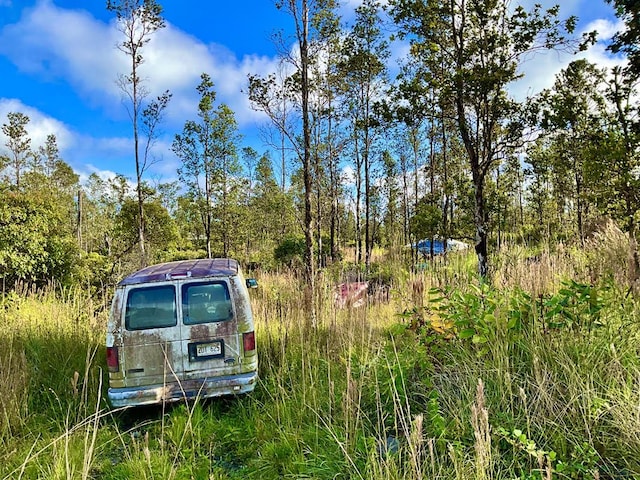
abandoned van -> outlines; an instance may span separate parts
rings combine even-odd
[[[257,286],[254,279],[245,280],[237,261],[230,259],[203,259],[165,263],[145,268],[128,276],[117,285],[111,309],[106,340],[109,377],[108,399],[113,407],[145,405],[201,397],[212,397],[231,394],[248,393],[254,389],[257,378],[257,359],[253,319],[247,287]]]

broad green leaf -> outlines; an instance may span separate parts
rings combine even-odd
[[[475,335],[476,331],[472,328],[468,328],[461,331],[460,332],[458,336],[462,339],[466,339],[471,337]]]

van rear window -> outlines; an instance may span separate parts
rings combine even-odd
[[[176,301],[175,288],[171,285],[166,285],[162,286],[157,286],[131,289],[128,294],[126,306],[125,319],[125,325],[127,330],[138,330],[169,327],[177,325]]]
[[[232,318],[232,307],[228,288],[225,282],[205,282],[201,283],[190,283],[182,285],[183,321],[185,325],[225,321]]]

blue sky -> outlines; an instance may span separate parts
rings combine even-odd
[[[49,133],[56,134],[62,157],[84,178],[93,171],[107,177],[115,172],[133,176],[131,127],[116,80],[118,74],[127,72],[126,58],[115,47],[120,39],[112,14],[106,11],[104,0],[0,0],[0,124],[6,122],[6,112],[20,111],[32,118],[28,129],[35,146],[41,144]],[[275,30],[289,27],[289,19],[275,8],[273,0],[167,0],[161,1],[168,26],[157,33],[144,51],[143,75],[149,79],[147,85],[152,97],[168,89],[174,94],[162,128],[164,133],[155,150],[158,161],[149,173],[149,180],[166,181],[175,179],[178,163],[169,149],[174,135],[182,130],[185,120],[196,118],[197,96],[195,91],[201,72],[207,72],[214,81],[219,101],[226,103],[234,110],[246,143],[262,153],[269,148],[262,144],[258,131],[266,119],[251,109],[245,94],[247,73],[265,75],[274,71],[277,64],[277,55],[270,37]],[[599,30],[606,39],[619,27],[610,7],[601,0],[562,0],[561,16],[579,15],[579,30]],[[554,74],[575,57],[551,53],[533,58],[523,65],[524,79],[512,88],[517,97],[535,93],[552,84]],[[582,56],[603,65],[611,65],[617,62],[604,49],[604,43],[600,43]],[[350,0],[341,8],[347,21],[359,0]],[[395,44],[396,58],[405,47]],[[0,135],[0,154],[4,149],[5,139]],[[544,0],[542,4],[551,5],[556,2]]]

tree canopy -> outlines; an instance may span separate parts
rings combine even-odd
[[[313,286],[319,270],[338,262],[350,262],[370,272],[376,247],[415,263],[408,246],[421,238],[474,242],[480,276],[490,278],[490,256],[505,244],[582,243],[604,220],[613,220],[635,241],[640,207],[640,181],[637,70],[637,8],[633,2],[610,0],[628,28],[613,38],[610,48],[629,62],[609,69],[580,59],[570,62],[547,89],[528,99],[514,99],[510,94],[513,83],[522,78],[523,63],[540,51],[575,52],[594,38],[575,36],[576,17],[562,18],[560,7],[527,9],[504,0],[391,0],[387,3],[366,0],[345,21],[337,2],[310,0],[276,2],[290,19],[293,36],[273,35],[281,51],[277,72],[248,75],[246,92],[252,107],[266,114],[263,148],[242,138],[234,110],[219,100],[210,71],[201,74],[196,108],[180,132],[171,132],[171,151],[181,163],[168,183],[144,178],[150,164],[160,160],[152,155],[171,94],[148,99],[143,73],[145,49],[152,35],[165,26],[161,5],[154,1],[107,1],[121,34],[118,46],[129,60],[130,69],[118,78],[133,125],[135,177],[92,175],[83,181],[63,159],[54,134],[35,146],[30,135],[30,118],[23,112],[10,112],[2,122],[3,143],[0,147],[0,269],[7,289],[17,281],[73,281],[90,278],[103,285],[144,262],[208,256],[233,256],[255,266],[303,268],[309,308],[313,309]],[[397,69],[391,62],[390,45],[405,46]]]

